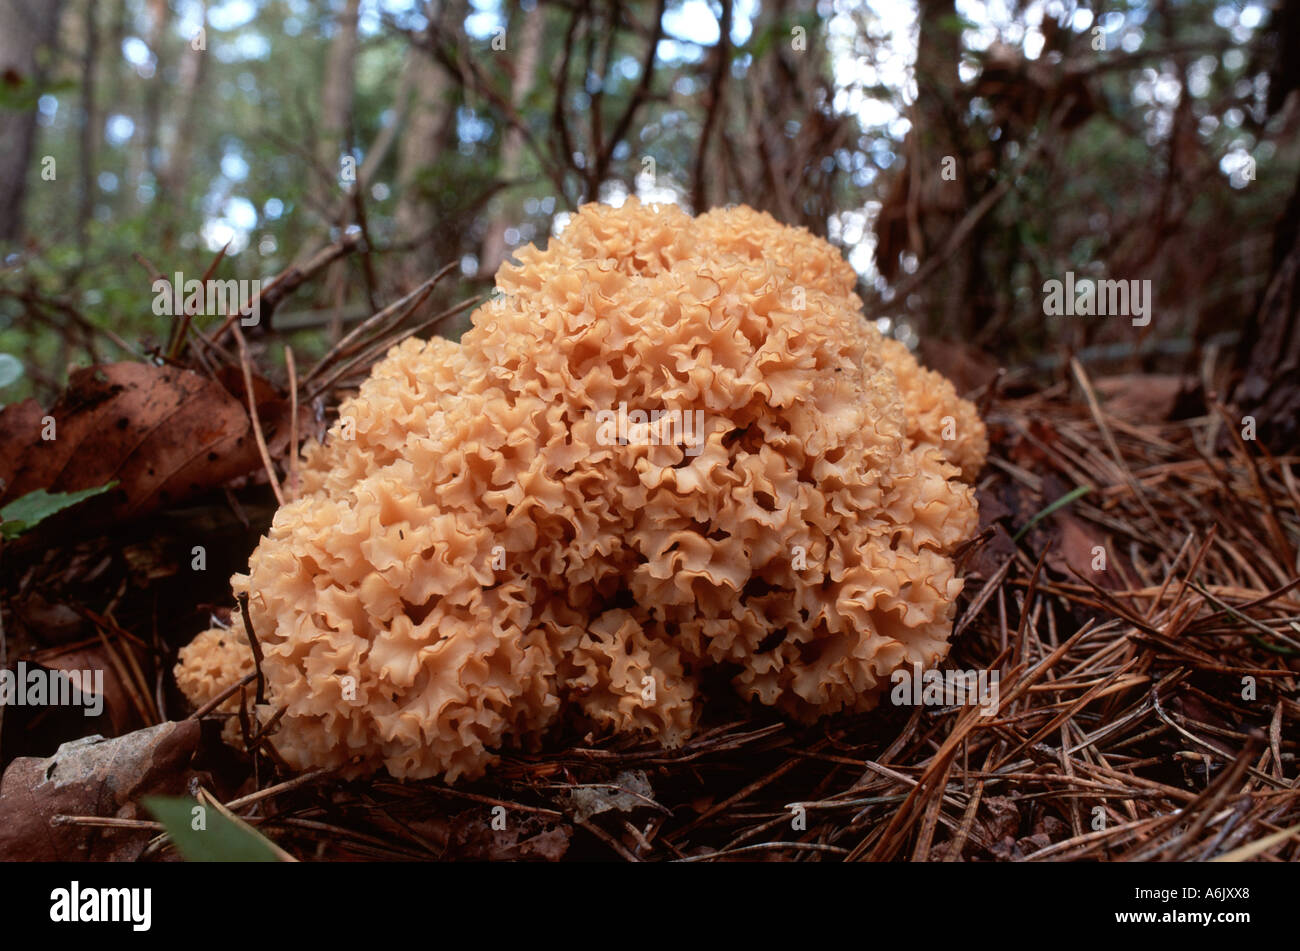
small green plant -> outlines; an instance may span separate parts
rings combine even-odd
[[[119,483],[112,481],[103,486],[69,493],[50,493],[43,489],[38,489],[19,498],[0,510],[0,538],[11,540],[31,529],[45,519],[85,500],[113,489]]]

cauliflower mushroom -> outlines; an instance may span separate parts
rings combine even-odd
[[[958,580],[951,554],[977,527],[972,480],[988,452],[985,430],[971,404],[863,318],[853,272],[829,243],[742,206],[696,216],[632,200],[618,208],[587,204],[545,249],[525,248],[496,274],[498,296],[479,307],[462,342],[407,339],[376,365],[325,440],[304,450],[301,497],[281,507],[233,589],[248,598],[270,704],[286,709],[273,742],[291,765],[339,767],[350,776],[385,768],[395,777],[477,777],[506,745],[532,747],[564,717],[600,730],[644,732],[671,748],[689,737],[701,713],[700,673],[722,667],[739,694],[803,719],[874,707],[900,665],[935,665],[946,655]],[[181,654],[175,675],[190,701],[201,704],[251,669],[243,628],[202,633]]]

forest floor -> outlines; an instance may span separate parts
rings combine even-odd
[[[538,754],[506,753],[484,779],[472,783],[343,781],[327,772],[287,774],[264,742],[253,756],[223,746],[216,716],[190,717],[169,676],[177,647],[230,606],[226,578],[240,567],[275,506],[269,486],[231,477],[281,457],[321,420],[256,377],[227,370],[221,383],[176,369],[123,370],[119,364],[83,374],[62,402],[61,425],[81,428],[82,458],[25,459],[0,439],[6,481],[68,489],[95,483],[97,469],[118,472],[122,493],[53,518],[0,553],[5,604],[4,657],[53,670],[104,669],[105,710],[93,720],[67,710],[1,707],[0,858],[169,859],[178,853],[140,797],[160,793],[199,795],[259,830],[288,856],[301,859],[930,860],[1201,860],[1226,856],[1275,861],[1300,859],[1300,785],[1297,781],[1300,580],[1295,574],[1300,495],[1293,471],[1300,457],[1274,457],[1219,406],[1182,380],[1154,375],[1089,379],[1080,367],[1053,388],[986,388],[981,405],[994,449],[979,485],[981,532],[958,556],[965,583],[946,668],[997,672],[993,706],[891,706],[804,726],[738,703],[714,709],[693,740],[675,751],[633,740],[560,735]],[[110,418],[122,413],[155,435],[150,465],[123,471]],[[250,401],[267,422],[264,432],[247,432],[237,417]],[[213,453],[200,485],[190,450],[196,439]],[[188,479],[208,502],[169,503]],[[6,409],[6,423],[34,424],[33,408]],[[56,748],[96,732],[116,739]]]

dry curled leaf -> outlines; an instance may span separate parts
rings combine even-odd
[[[131,361],[82,369],[72,373],[67,390],[46,415],[30,401],[0,411],[0,458],[7,459],[7,483],[0,501],[14,499],[36,489],[67,492],[118,481],[116,517],[134,516],[192,495],[254,470],[261,464],[246,410],[222,385],[191,371]],[[54,438],[46,440],[42,418],[52,416]]]
[[[188,765],[200,739],[200,724],[194,720],[164,723],[109,740],[97,735],[64,744],[49,758],[21,757],[9,764],[0,783],[0,860],[55,861],[135,860],[149,839],[149,833],[54,822],[54,817],[61,815],[148,819],[137,804],[142,796],[152,794],[176,795],[187,786]]]
[[[663,812],[667,812],[653,797],[653,790],[643,770],[620,771],[613,782],[574,786],[568,793],[568,806],[577,820],[586,820],[595,815],[608,811],[631,812],[639,808],[649,807]]]

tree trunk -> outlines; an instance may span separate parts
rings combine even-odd
[[[355,88],[355,63],[358,40],[358,24],[359,0],[346,0],[335,21],[335,32],[328,55],[322,95],[321,133],[317,143],[317,159],[322,169],[330,172],[333,178],[326,182],[314,176],[315,186],[313,190],[321,206],[327,210],[335,206],[342,158],[350,150],[352,117]]]
[[[453,92],[455,84],[428,49],[414,49],[407,66],[413,71],[413,98],[405,130],[401,138],[397,173],[398,201],[395,213],[396,232],[400,241],[410,246],[404,257],[402,282],[406,290],[415,287],[441,267],[436,246],[436,227],[426,181],[426,170],[439,159],[455,132]],[[428,4],[429,40],[435,43],[443,32],[462,33],[467,6],[466,0],[447,0]]]
[[[833,204],[837,171],[824,169],[822,160],[850,142],[848,121],[827,106],[834,96],[830,83],[825,31],[815,14],[815,0],[773,0],[761,4],[753,22],[752,44],[765,50],[750,66],[745,80],[726,83],[731,103],[711,140],[714,159],[704,166],[712,179],[696,210],[725,201],[743,201],[789,225],[800,225],[825,238]]]
[[[1232,397],[1242,414],[1255,417],[1257,435],[1276,455],[1300,446],[1300,177],[1296,180],[1290,200],[1275,228],[1272,270],[1256,312],[1245,329],[1238,349],[1238,362],[1243,374]],[[1269,106],[1271,113],[1284,111],[1287,101],[1300,87],[1300,0],[1286,0],[1273,12],[1268,31],[1274,55],[1269,87]]]
[[[37,114],[34,92],[43,80],[43,67],[38,61],[41,51],[52,51],[55,45],[62,0],[0,0],[0,80],[6,100],[33,98],[32,102],[15,109],[0,109],[0,242],[18,241],[22,234],[23,203],[35,139]]]
[[[196,48],[192,38],[185,42],[178,70],[179,74],[173,109],[162,139],[166,157],[160,176],[160,189],[169,209],[180,209],[185,187],[189,178],[195,125],[198,119],[198,104],[200,88],[206,71],[205,64],[210,52]],[[174,224],[169,214],[164,221],[163,234],[165,244],[169,245],[174,234]],[[203,4],[201,23],[206,21],[206,4]],[[169,42],[168,36],[164,33],[161,42]]]
[[[1276,455],[1300,445],[1300,183],[1298,179],[1288,206],[1275,230],[1273,267],[1259,307],[1244,332],[1239,349],[1243,375],[1232,398],[1242,413],[1255,418],[1257,435]]]
[[[97,17],[97,0],[86,0],[84,12],[84,37],[85,47],[82,60],[81,90],[83,107],[80,134],[80,153],[81,177],[77,216],[77,244],[84,251],[87,238],[87,229],[94,210],[96,183],[95,169],[102,124],[96,100],[96,76],[98,64],[99,36]]]
[[[150,0],[143,11],[147,24],[142,38],[155,60],[155,73],[145,84],[139,115],[138,147],[131,149],[128,158],[128,177],[133,186],[138,186],[150,174],[157,190],[160,173],[156,158],[158,152],[163,95],[165,88],[160,75],[165,66],[165,51],[160,41],[169,16],[167,5],[159,0]],[[133,69],[129,77],[139,83]],[[112,47],[120,50],[120,40]]]
[[[488,231],[483,242],[479,273],[488,276],[494,275],[506,255],[505,233],[509,223],[517,223],[521,217],[521,205],[517,190],[510,190],[521,169],[526,140],[520,130],[511,125],[503,134],[500,155],[500,179],[507,184],[507,191],[489,205]],[[522,113],[525,101],[534,86],[545,18],[544,11],[536,6],[529,14],[519,10],[517,16],[522,22],[517,58],[514,63],[511,103],[516,112]]]
[[[734,12],[732,0],[720,0],[722,9],[719,21],[719,40],[711,52],[711,71],[703,121],[693,169],[691,199],[692,211],[696,214],[703,214],[710,206],[710,190],[708,186],[712,171],[710,167],[710,139],[716,126],[720,120],[724,122],[724,101],[726,82],[731,70],[731,32]]]
[[[941,248],[969,205],[964,186],[966,170],[952,93],[959,88],[960,31],[952,26],[956,16],[954,0],[920,0],[918,49],[916,69],[917,98],[912,112],[911,149],[907,159],[909,167],[909,228],[919,229],[920,260]],[[933,290],[921,334],[943,327],[950,334],[969,337],[964,312],[970,273],[969,256],[961,253],[945,264],[927,285]],[[944,160],[951,156],[955,161],[955,177],[944,177]]]
[[[341,177],[344,156],[356,160],[351,154],[352,116],[355,93],[355,63],[358,40],[359,0],[346,0],[335,20],[335,31],[327,59],[322,96],[321,133],[316,143],[316,155],[320,172],[329,176],[313,175],[310,192],[315,196],[315,204],[323,216],[337,219],[326,223],[342,225],[351,219],[352,209],[348,204],[340,205],[338,198],[347,193],[339,188],[359,187],[358,170],[353,163],[350,180]],[[342,314],[347,297],[346,262],[336,261],[327,270],[324,283],[326,299],[333,303],[334,311],[328,329],[329,340],[337,342],[343,332]]]

